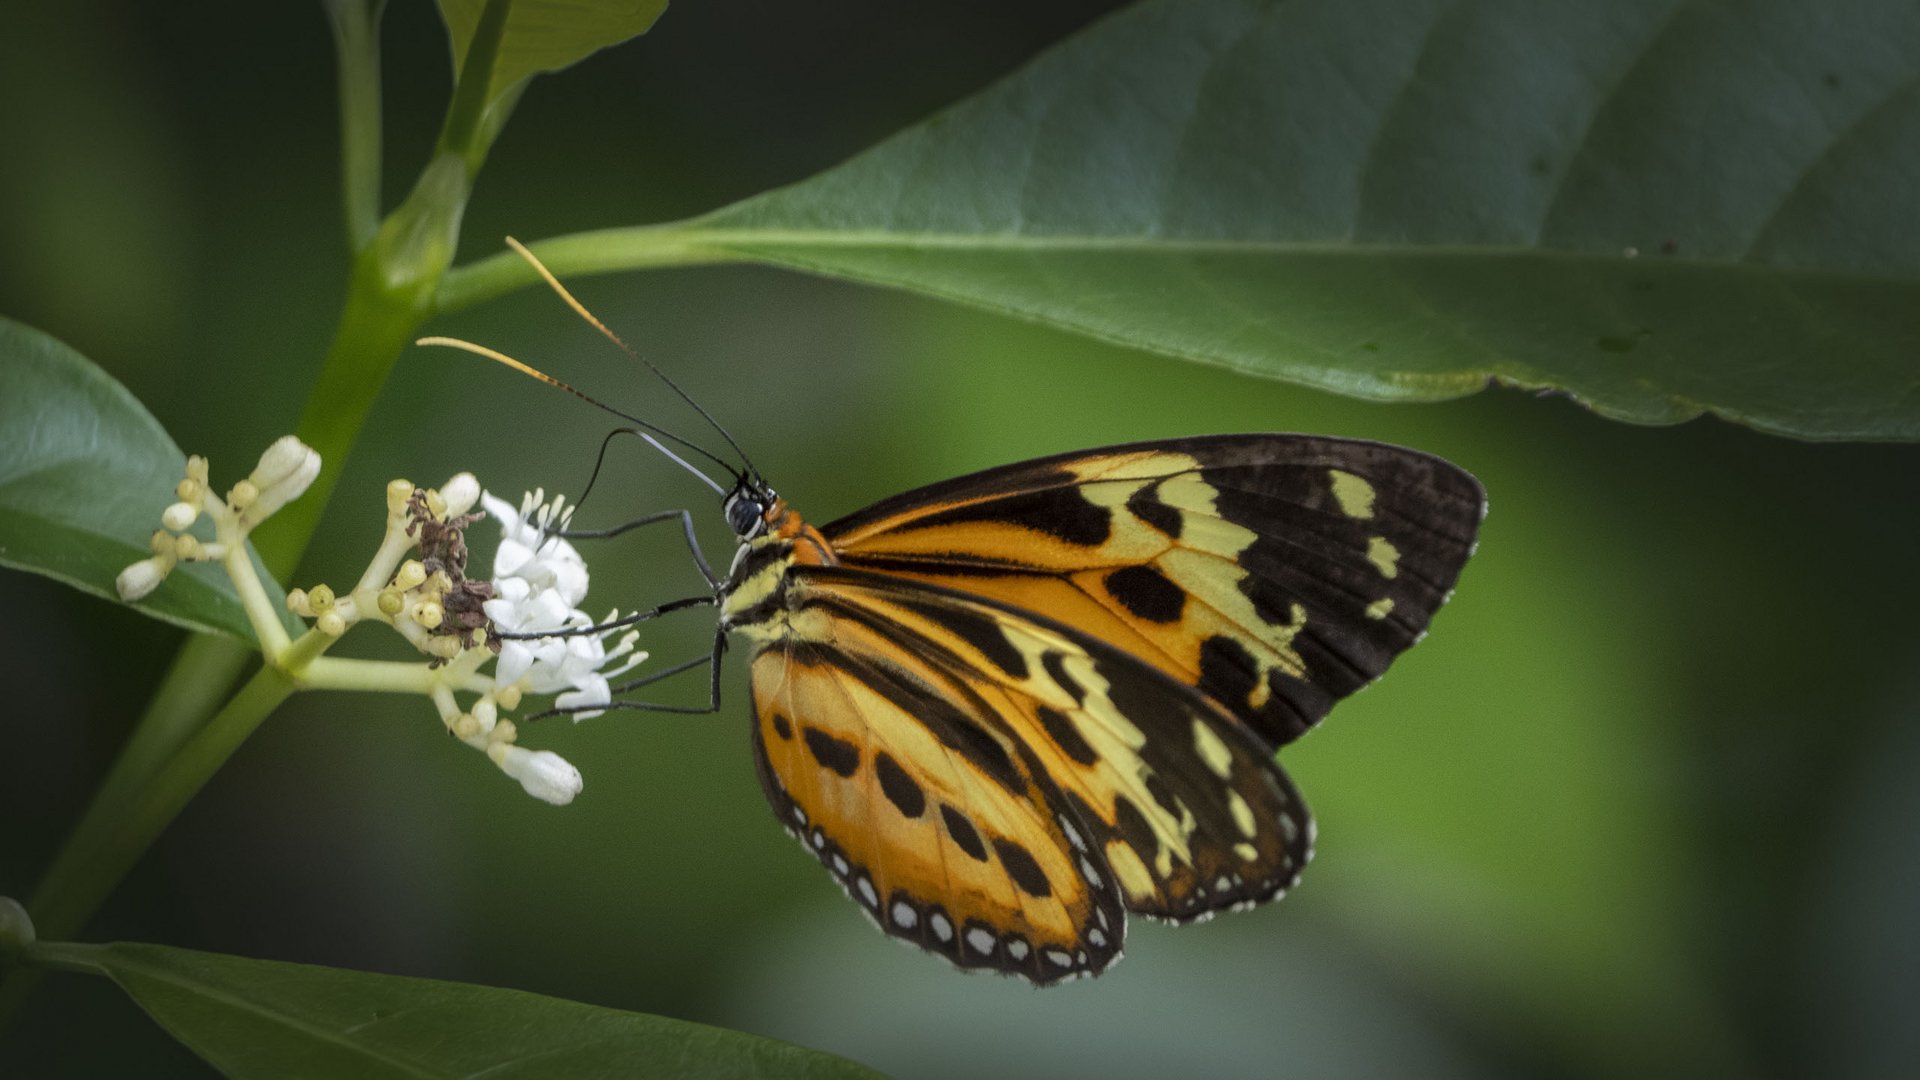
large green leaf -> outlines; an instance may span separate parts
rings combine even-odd
[[[742,1077],[871,1078],[878,1073],[846,1060],[753,1035],[660,1017],[603,1008],[514,990],[237,957],[154,945],[121,943],[108,945],[49,944],[36,947],[34,957],[55,967],[108,975],[174,1036],[230,1076],[243,1077],[547,1077]]]
[[[1490,382],[1567,391],[1607,416],[1660,424],[1711,412],[1767,431],[1810,438],[1920,438],[1920,5],[1901,0],[1152,0],[1095,25],[992,88],[825,173],[676,228],[600,235],[601,246],[677,244],[704,257],[743,257],[927,293],[1165,353],[1375,399],[1432,400],[1470,393]],[[616,261],[582,247],[581,268]]]
[[[115,601],[114,579],[124,567],[149,555],[147,543],[184,472],[185,456],[151,414],[121,385],[63,342],[0,316],[0,563],[42,574]],[[221,632],[250,642],[255,637],[231,583],[216,566],[183,566],[136,607],[145,613],[196,630]],[[256,560],[256,567],[272,599],[283,595]]]
[[[598,51],[645,33],[666,9],[668,0],[513,0],[486,99],[490,101],[531,75],[560,70]],[[439,0],[439,8],[451,36],[456,75],[462,68],[487,0]]]

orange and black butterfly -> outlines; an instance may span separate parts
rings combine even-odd
[[[710,602],[720,610],[712,677],[718,707],[718,656],[729,634],[748,646],[752,751],[762,787],[778,818],[881,929],[965,968],[998,971],[1044,984],[1099,973],[1120,957],[1128,912],[1182,923],[1275,898],[1294,883],[1312,851],[1313,819],[1273,756],[1422,637],[1472,552],[1486,501],[1471,474],[1425,453],[1373,442],[1305,435],[1257,434],[1186,438],[1081,451],[1001,467],[901,494],[823,526],[809,525],[747,464],[723,493],[723,512],[740,545],[711,595],[655,610]]]

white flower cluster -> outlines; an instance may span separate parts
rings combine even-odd
[[[482,494],[482,506],[501,524],[503,535],[494,557],[492,582],[497,596],[482,605],[487,616],[501,632],[511,634],[571,631],[569,635],[528,640],[504,640],[495,669],[496,680],[536,694],[556,694],[555,707],[572,710],[575,721],[601,715],[595,707],[611,700],[609,678],[625,673],[647,656],[633,651],[638,632],[629,631],[609,650],[606,640],[611,632],[581,633],[596,622],[580,607],[588,588],[587,566],[572,544],[549,530],[563,527],[572,514],[561,496],[545,503],[543,492],[527,493],[518,509],[491,494]],[[617,619],[618,611],[609,613],[606,623]]]
[[[273,444],[249,478],[235,485],[224,501],[209,496],[207,461],[194,456],[152,542],[153,556],[127,567],[116,580],[121,596],[130,602],[150,594],[179,560],[220,560],[233,579],[268,661],[305,687],[419,692],[431,697],[447,729],[488,758],[536,798],[563,806],[583,789],[580,772],[557,754],[517,746],[518,727],[500,713],[518,708],[524,694],[556,695],[554,706],[581,719],[598,715],[611,699],[609,681],[646,659],[630,629],[613,644],[581,608],[590,575],[576,548],[550,531],[564,528],[570,509],[536,491],[517,508],[482,491],[473,476],[462,473],[435,491],[399,479],[388,484],[386,531],[379,549],[353,589],[337,591],[324,584],[287,593],[287,608],[314,625],[298,642],[288,640],[254,571],[245,540],[252,527],[306,489],[320,469],[319,455],[290,435]],[[323,657],[329,644],[360,622],[386,622],[431,659],[425,665]],[[466,578],[465,527],[479,518],[468,511],[480,500],[504,529],[489,582]],[[204,544],[187,531],[203,513],[215,521],[217,539]],[[464,709],[457,694],[474,695]]]

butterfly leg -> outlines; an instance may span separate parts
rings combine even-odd
[[[702,706],[682,706],[643,702],[615,700],[603,705],[550,709],[527,718],[529,722],[551,716],[581,712],[619,709],[676,714],[701,715],[718,712],[721,705],[721,667],[719,660],[725,651],[726,641],[725,632],[717,633],[712,651],[702,655],[617,686],[611,687],[610,692],[616,696],[702,666],[709,667],[709,702]]]
[[[559,531],[551,534],[569,540],[612,538],[642,526],[676,518],[681,522],[684,538],[697,567],[709,585],[717,588],[720,584],[697,540],[691,512],[685,509],[677,509],[650,514],[617,526],[602,530],[571,530]]]
[[[718,601],[712,596],[697,596],[669,602],[655,608],[588,626],[541,631],[515,632],[504,632],[498,635],[502,640],[531,640],[600,634],[607,631],[651,620],[672,612],[696,606],[712,606]]]

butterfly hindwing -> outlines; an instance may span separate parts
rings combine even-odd
[[[1116,886],[1088,854],[1055,788],[989,704],[967,686],[871,627],[815,606],[793,621],[803,629],[756,654],[751,666],[755,756],[764,790],[784,825],[812,851],[883,930],[968,968],[992,969],[1044,983],[1099,972],[1117,957],[1124,937],[1124,914]]]
[[[1047,808],[1025,822],[1061,825],[1080,877],[1097,887],[1118,886],[1133,912],[1182,920],[1270,898],[1292,884],[1310,854],[1311,824],[1304,806],[1258,739],[1204,697],[1149,666],[1063,625],[950,590],[844,569],[805,568],[793,571],[788,600],[796,637],[834,642],[824,667],[880,683],[873,670],[906,666],[919,684],[945,687],[945,701],[919,701],[897,716],[861,706],[865,719],[945,728],[942,736],[913,731],[896,761],[914,779],[937,773],[955,752],[945,745],[985,742],[979,734],[955,735],[952,727],[975,724],[1046,785],[1036,785]],[[1044,845],[1016,831],[1015,840],[1033,849]],[[828,711],[834,700],[794,701]],[[968,752],[990,767],[1005,768],[984,754]],[[996,812],[991,819],[1015,824],[1015,816]],[[762,706],[762,736],[772,729]]]
[[[1379,443],[1301,435],[1196,437],[1067,454],[978,473],[892,498],[822,528],[843,565],[945,586],[1045,615],[1141,659],[1212,698],[1275,747],[1296,737],[1326,713],[1334,701],[1382,674],[1391,659],[1418,639],[1450,590],[1474,544],[1485,497],[1473,477],[1436,457]]]

